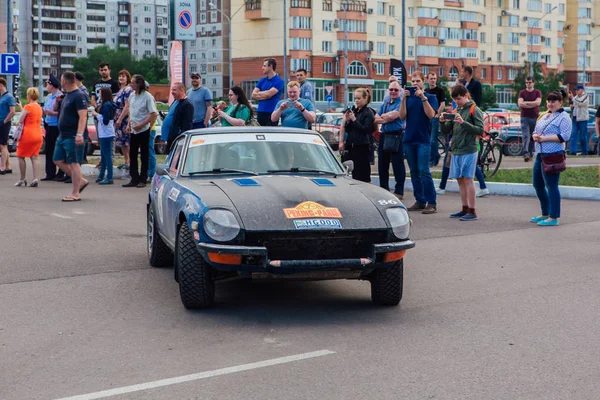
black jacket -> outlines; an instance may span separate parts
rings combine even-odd
[[[468,85],[466,87],[471,95],[472,100],[476,103],[477,106],[481,107],[482,103],[482,87],[481,82],[474,78],[472,78]]]
[[[169,132],[169,140],[173,140],[181,133],[191,130],[193,126],[192,122],[194,113],[194,108],[192,104],[187,97],[179,102],[176,108],[173,116],[173,120],[171,128]]]
[[[348,135],[345,143],[348,144],[358,145],[371,144],[371,139],[374,128],[374,114],[369,107],[365,106],[358,112],[355,106],[352,109],[356,117],[356,121],[347,120],[345,128],[345,131]]]

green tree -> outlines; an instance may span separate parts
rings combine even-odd
[[[542,100],[551,92],[562,88],[561,85],[564,79],[564,72],[559,73],[549,72],[544,77],[541,65],[537,63],[533,64],[535,88],[542,92]],[[523,68],[514,80],[514,82],[511,86],[513,93],[513,101],[516,105],[518,101],[518,93],[525,88],[525,80],[528,75],[529,77],[529,67],[526,62]],[[542,106],[546,103],[542,102]]]
[[[92,86],[95,81],[99,79],[97,67],[100,62],[107,62],[111,65],[112,78],[116,79],[119,71],[124,69],[133,74],[142,74],[148,82],[152,84],[168,83],[168,67],[167,62],[158,57],[154,56],[145,57],[139,60],[134,58],[129,50],[125,49],[113,49],[107,46],[101,46],[95,48],[88,52],[88,56],[75,59],[73,65],[75,71],[79,71],[83,73],[85,78],[84,83],[88,88]]]
[[[26,95],[29,85],[26,75],[23,69],[22,69],[20,73],[19,79],[18,96],[20,98],[26,98],[27,95]]]
[[[481,108],[483,112],[489,108],[497,107],[498,106],[496,102],[496,93],[494,89],[491,87],[486,85],[483,87],[482,94],[482,103]]]

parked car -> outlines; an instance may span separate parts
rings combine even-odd
[[[520,125],[520,113],[498,112],[485,112],[483,120],[485,132],[489,132],[492,130],[497,130],[501,127],[508,125]]]
[[[317,111],[317,112],[330,113],[338,112],[342,112],[345,108],[343,104],[338,102],[332,102],[319,101],[315,102],[315,107]]]
[[[319,134],[307,130],[278,127],[227,127],[196,130],[178,138],[170,151],[167,164],[158,165],[149,194],[147,209],[147,246],[150,265],[157,267],[173,266],[182,304],[188,309],[207,308],[214,305],[216,282],[234,278],[257,279],[297,279],[301,280],[354,279],[371,281],[371,300],[378,305],[397,305],[401,301],[403,288],[403,256],[416,245],[409,239],[410,219],[404,205],[386,190],[370,184],[354,180],[347,175],[352,166],[341,164]]]
[[[322,113],[317,115],[315,124],[313,124],[313,129],[321,134],[326,140],[333,150],[337,150],[339,143],[339,128],[341,124],[341,120],[343,115],[342,113]]]
[[[522,143],[521,128],[520,124],[510,124],[512,125],[507,125],[498,129],[499,133],[499,138],[504,141],[504,155],[511,156],[520,156],[522,151]],[[591,152],[598,152],[598,138],[595,129],[595,119],[596,109],[588,109],[589,117],[587,125],[589,136],[589,142],[588,147]],[[564,109],[568,114],[572,114],[570,109]],[[569,142],[566,142],[567,152],[569,148]]]

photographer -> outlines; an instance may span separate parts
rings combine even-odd
[[[275,110],[271,115],[271,120],[275,125],[281,117],[281,126],[295,128],[307,129],[309,123],[314,123],[316,119],[316,115],[314,111],[314,106],[310,100],[300,98],[300,83],[296,81],[290,81],[287,86],[288,99],[285,99],[278,102]]]
[[[340,141],[339,150],[348,152],[346,159],[354,161],[354,168],[352,172],[353,179],[370,183],[370,170],[371,140],[375,118],[374,114],[368,106],[371,101],[371,96],[369,91],[364,88],[357,88],[354,94],[354,98],[355,106],[347,109],[343,116],[340,131]]]

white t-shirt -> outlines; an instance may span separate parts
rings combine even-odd
[[[150,123],[146,124],[140,129],[136,131],[134,130],[134,126],[142,122],[147,118],[149,114],[157,113],[156,103],[154,98],[148,91],[144,91],[138,96],[135,91],[129,96],[129,112],[130,122],[133,134],[138,134],[150,129]]]
[[[97,126],[98,132],[98,139],[115,137],[115,135],[114,120],[110,120],[108,124],[109,125],[105,125],[103,121],[103,117],[102,114],[98,114],[97,118],[98,122]]]

